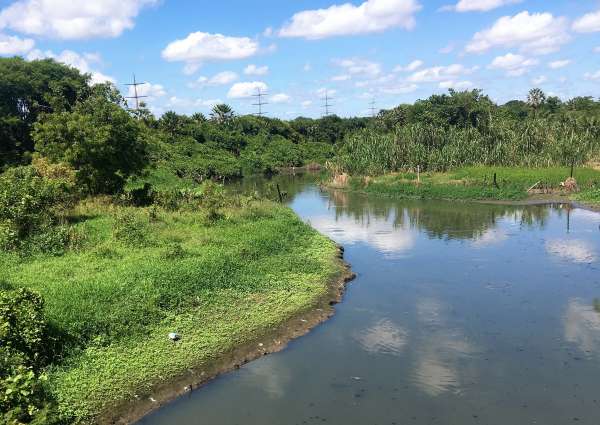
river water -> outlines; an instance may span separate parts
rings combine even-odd
[[[257,360],[168,405],[139,422],[146,425],[187,424],[212,425],[280,425],[313,424],[345,425],[434,424],[447,425],[600,424],[600,313],[594,310],[594,299],[600,299],[600,215],[564,205],[528,206],[506,206],[434,201],[402,201],[337,192],[322,192],[308,180],[281,178],[282,189],[288,192],[290,205],[306,222],[346,247],[345,257],[357,274],[332,319],[291,344],[283,351]]]

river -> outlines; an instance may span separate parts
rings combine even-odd
[[[600,215],[565,205],[509,206],[433,201],[403,201],[336,192],[323,192],[309,180],[284,177],[279,180],[292,208],[307,222],[346,248],[345,257],[357,274],[333,318],[304,337],[294,340],[285,351],[261,358],[160,409],[140,422],[145,425],[189,424],[208,425],[284,425],[307,424],[352,425],[429,424],[452,425],[484,424],[488,425],[527,424],[554,425],[600,423],[600,313],[594,310],[594,299],[600,299]]]

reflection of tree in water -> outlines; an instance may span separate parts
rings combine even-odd
[[[504,218],[512,219],[521,226],[545,228],[551,209],[557,211],[560,216],[568,214],[569,207],[562,205],[532,205],[526,206],[491,204],[471,202],[427,201],[415,200],[396,200],[384,197],[368,197],[363,194],[338,190],[328,191],[330,207],[335,210],[335,218],[349,217],[368,227],[371,218],[393,220],[393,227],[406,229],[410,228],[424,230],[431,238],[467,240],[480,238],[495,227],[498,220]],[[278,175],[271,179],[263,177],[249,177],[229,186],[234,191],[247,194],[257,192],[263,195],[278,183],[287,196],[287,200],[291,201],[309,186],[318,184],[322,179],[320,173],[301,173],[294,175]]]
[[[380,219],[394,219],[393,227],[423,229],[431,238],[448,239],[477,239],[496,226],[498,220],[504,218],[511,218],[522,226],[545,228],[550,212],[549,206],[541,205],[524,206],[459,202],[406,200],[401,201],[380,197],[367,197],[361,194],[338,191],[331,191],[330,196],[331,205],[335,207],[336,220],[347,215],[368,226],[370,218],[374,217]]]

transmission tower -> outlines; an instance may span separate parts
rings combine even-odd
[[[267,114],[265,113],[267,112],[263,112],[263,105],[268,105],[268,102],[262,100],[267,96],[267,93],[263,93],[260,88],[257,88],[257,94],[253,95],[253,97],[257,99],[256,103],[251,104],[258,107],[258,112],[254,115],[261,117]]]
[[[149,84],[145,82],[141,83],[137,83],[135,74],[133,74],[133,83],[128,84],[124,84],[127,86],[133,87],[134,91],[134,95],[132,96],[124,97],[127,99],[135,99],[135,109],[139,111],[139,99],[146,98],[149,96],[142,96],[138,94],[138,92],[137,87],[142,85]]]
[[[374,97],[369,104],[370,106],[370,110],[372,118],[375,118],[377,115],[376,101]]]
[[[331,114],[331,110],[330,109],[333,105],[329,102],[332,100],[333,100],[329,95],[328,90],[325,90],[325,97],[321,99],[324,103],[322,106],[325,112],[324,116],[328,116]]]

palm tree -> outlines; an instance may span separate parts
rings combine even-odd
[[[527,98],[527,102],[529,106],[533,108],[536,115],[538,110],[546,101],[546,95],[542,90],[538,88],[533,88],[529,93]]]
[[[210,115],[212,120],[213,120],[220,124],[225,123],[230,120],[234,117],[234,111],[229,105],[225,104],[218,104],[213,107]]]

